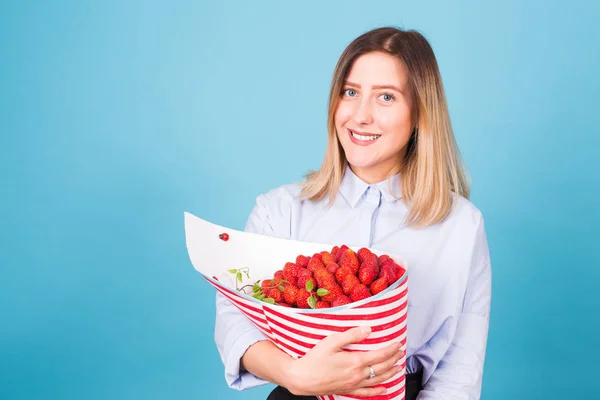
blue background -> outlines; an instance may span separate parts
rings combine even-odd
[[[574,1],[418,2],[383,1],[367,5],[364,1],[257,2],[139,1],[2,2],[0,6],[0,172],[1,176],[0,285],[0,399],[265,399],[270,385],[240,393],[227,388],[214,341],[214,292],[189,263],[184,241],[183,212],[188,211],[219,224],[241,230],[258,194],[301,178],[308,169],[318,167],[324,153],[326,106],[330,79],[339,54],[352,39],[368,29],[388,24],[421,30],[432,43],[440,64],[457,138],[473,178],[473,201],[485,216],[494,270],[492,317],[483,390],[483,399],[540,399],[590,396],[598,375],[599,282],[599,137],[600,5],[591,1]]]

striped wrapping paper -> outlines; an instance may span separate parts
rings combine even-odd
[[[275,238],[238,231],[218,226],[186,213],[185,218],[187,248],[193,265],[213,287],[225,296],[259,329],[282,350],[294,358],[301,358],[324,337],[358,326],[369,325],[373,331],[367,339],[345,347],[346,351],[366,351],[380,349],[394,342],[401,342],[402,349],[406,352],[408,289],[408,275],[404,276],[383,292],[369,298],[340,307],[325,309],[300,309],[283,307],[262,302],[236,289],[236,283],[227,270],[247,266],[252,275],[239,285],[249,284],[259,279],[268,279],[288,261],[293,261],[298,254],[310,255],[324,250],[329,251],[333,245],[312,243]],[[398,363],[404,367],[398,374],[382,384],[387,388],[387,394],[369,399],[404,399],[406,360],[404,356]],[[322,400],[353,399],[352,395],[317,396]],[[406,268],[406,263],[393,254],[386,253],[398,263]],[[374,254],[381,255],[377,250],[370,249]],[[225,233],[228,240],[222,240]]]

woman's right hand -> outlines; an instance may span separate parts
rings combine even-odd
[[[368,337],[371,332],[370,327],[356,327],[342,333],[330,335],[320,342],[303,357],[292,362],[288,375],[287,390],[296,395],[311,396],[337,394],[347,394],[363,397],[375,396],[387,393],[384,387],[373,388],[372,386],[380,384],[401,371],[403,367],[395,365],[404,354],[400,347],[400,343],[396,342],[382,349],[365,352],[349,352],[342,349],[347,345],[359,342]],[[373,368],[375,374],[375,378],[369,379],[370,370],[369,366]]]

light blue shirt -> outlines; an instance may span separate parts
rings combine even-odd
[[[339,192],[332,207],[328,208],[328,199],[316,202],[298,200],[300,186],[296,184],[284,185],[259,196],[245,228],[249,232],[296,240],[373,248],[379,251],[397,254],[407,262],[409,293],[407,336],[407,373],[413,373],[423,368],[423,388],[417,399],[479,399],[480,395],[489,323],[491,292],[491,265],[482,215],[472,203],[461,196],[455,197],[456,209],[442,223],[422,229],[415,229],[403,222],[408,210],[402,201],[396,199],[400,194],[399,175],[381,183],[370,185],[364,182],[347,167]],[[222,295],[217,294],[217,313],[215,331],[215,340],[225,368],[225,377],[229,387],[240,390],[268,383],[239,368],[241,357],[251,344],[267,338]]]

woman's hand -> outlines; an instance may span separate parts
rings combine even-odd
[[[341,333],[328,336],[320,342],[303,357],[292,362],[286,385],[287,389],[293,394],[311,396],[335,394],[347,394],[364,397],[386,394],[386,389],[381,387],[377,388],[371,388],[389,379],[402,370],[401,366],[394,366],[404,354],[397,342],[382,349],[366,352],[349,352],[342,349],[346,345],[359,342],[368,337],[371,332],[370,327],[357,327]],[[369,380],[370,371],[369,366],[374,369],[375,377]]]

